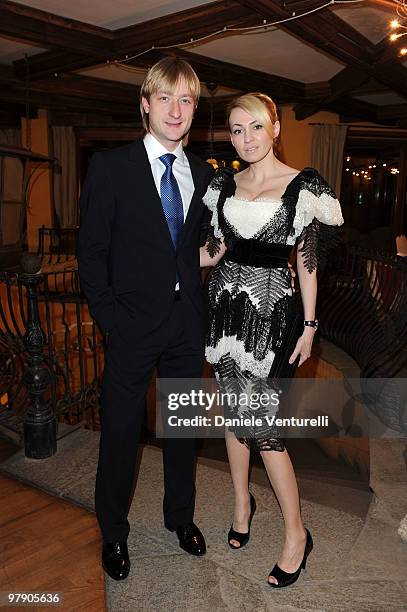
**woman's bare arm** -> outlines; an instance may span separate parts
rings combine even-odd
[[[297,247],[297,270],[301,293],[305,320],[315,320],[317,289],[317,273],[316,268],[311,274],[305,266],[301,251],[302,243]],[[298,355],[300,355],[299,367],[303,363],[310,357],[312,344],[315,332],[315,328],[306,326],[302,334],[298,340],[296,347],[289,360],[290,364],[294,362]]]

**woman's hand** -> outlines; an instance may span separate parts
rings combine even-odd
[[[295,291],[295,281],[296,273],[292,265],[288,261],[288,268],[290,272],[291,276],[291,287],[293,291],[294,293]]]
[[[223,238],[220,243],[218,252],[212,257],[208,252],[208,243],[204,246],[200,248],[200,267],[211,267],[216,265],[226,252],[226,247],[224,243]]]
[[[289,359],[289,363],[292,364],[297,358],[300,354],[299,367],[311,356],[311,350],[314,337],[315,333],[315,328],[309,326],[305,326],[303,333],[298,340],[295,348],[290,358]]]

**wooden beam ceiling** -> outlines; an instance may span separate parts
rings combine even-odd
[[[135,55],[152,47],[170,45],[197,38],[235,24],[240,26],[249,25],[259,25],[260,17],[241,5],[235,0],[218,0],[218,1],[186,10],[114,31],[106,30],[113,38],[104,44],[104,52],[99,56],[102,61],[122,59],[127,55]],[[64,47],[65,53],[53,49],[30,58],[30,79],[45,78],[54,74],[80,69],[95,65],[94,57],[89,54],[83,55],[78,45],[68,45]],[[23,60],[15,62],[16,74],[21,77],[25,74],[26,66]],[[26,42],[23,31],[18,39]],[[69,29],[70,20],[66,20],[66,28]]]
[[[387,38],[379,44],[375,45],[328,9],[303,17],[299,20],[294,20],[278,26],[312,45],[318,51],[322,50],[334,59],[346,63],[347,67],[340,73],[334,76],[329,82],[330,92],[328,99],[321,100],[320,104],[303,104],[296,109],[299,115],[303,118],[336,101],[339,97],[352,91],[372,77],[392,90],[407,99],[407,69],[402,66],[393,49],[386,57],[386,63],[379,63],[377,58],[382,57],[389,45]],[[270,20],[283,19],[291,16],[291,7],[287,7],[287,3],[281,0],[238,0],[241,4],[259,12]]]
[[[354,66],[365,66],[374,56],[375,46],[370,41],[328,9],[305,16],[300,19],[288,21],[277,26],[285,31],[310,44],[319,51],[324,51],[337,61]],[[288,8],[283,0],[238,0],[241,5],[251,9],[271,21],[276,21],[292,17],[292,9]]]
[[[127,84],[83,77],[70,72],[127,56],[135,55],[155,45],[172,45],[191,38],[195,39],[225,27],[259,25],[264,20],[279,20],[291,16],[293,11],[300,12],[320,6],[318,0],[221,0],[114,31],[58,16],[5,0],[0,3],[0,35],[49,49],[29,58],[30,100],[33,107],[38,105],[64,112],[91,112],[132,119],[137,118],[138,88]],[[328,82],[307,84],[212,59],[181,49],[149,52],[133,60],[133,64],[147,68],[165,53],[175,53],[191,62],[203,82],[213,81],[220,85],[244,91],[262,90],[268,93],[280,103],[297,102],[295,109],[297,118],[304,119],[321,109],[341,109],[349,116],[362,117],[394,123],[405,118],[404,105],[380,108],[350,97],[352,92],[359,91],[373,78],[384,91],[392,90],[407,99],[407,71],[386,40],[376,46],[328,9],[279,25],[283,29],[346,66]],[[1,105],[26,104],[27,93],[22,81],[26,76],[27,64],[24,59],[14,63],[14,69],[0,66],[0,84],[7,82],[9,86],[0,88]],[[198,117],[203,119],[209,112],[208,102],[202,100]],[[220,115],[221,101],[214,101],[215,113]]]
[[[114,32],[85,23],[61,17],[20,4],[5,0],[0,3],[0,34],[27,44],[58,50],[70,51],[74,48],[79,53],[86,54],[95,60],[105,58],[108,53],[113,50]]]
[[[261,24],[259,17],[235,0],[219,0],[208,4],[200,5],[196,7],[117,30],[115,34],[115,44],[117,53],[130,55],[135,54],[153,45],[159,45],[178,44],[183,38],[186,42],[192,39],[197,39],[218,30],[235,25],[240,27]]]
[[[263,91],[281,103],[304,99],[305,93],[305,88],[304,84],[294,80],[270,74],[222,61],[217,60],[176,48],[170,50],[151,52],[132,61],[132,65],[147,68],[166,55],[175,55],[184,59],[190,63],[199,76],[201,82],[212,82],[216,84],[245,92],[252,91]]]
[[[28,99],[31,111],[38,108],[44,108],[66,114],[81,114],[108,117],[117,121],[134,124],[141,123],[139,107],[140,86],[69,74],[50,80],[38,81],[31,85],[28,98],[25,85],[20,80],[7,78],[0,72],[0,107],[12,113],[13,109],[18,108],[21,115],[25,115],[26,104]],[[216,97],[211,101],[202,97],[196,114],[196,122],[207,126],[212,108],[214,121],[224,123],[224,109],[230,97]]]

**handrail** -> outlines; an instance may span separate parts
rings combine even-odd
[[[407,261],[400,257],[343,244],[330,259],[318,290],[320,329],[323,336],[346,351],[359,365],[361,378],[391,378],[402,375],[407,361]],[[89,312],[85,298],[81,291],[78,272],[75,268],[42,273],[36,285],[36,297],[40,323],[45,335],[44,358],[50,374],[51,384],[49,401],[54,414],[72,424],[80,422],[91,428],[99,428],[98,405],[104,356],[103,338]],[[0,415],[7,410],[22,416],[28,407],[28,395],[22,384],[23,368],[28,356],[23,340],[27,324],[27,291],[20,273],[12,272],[0,273],[0,401]],[[389,427],[396,428],[401,416],[388,408],[378,415]]]

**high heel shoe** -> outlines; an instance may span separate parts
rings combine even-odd
[[[288,573],[284,571],[276,564],[270,573],[268,577],[272,576],[277,579],[278,583],[276,584],[268,581],[269,586],[276,588],[280,588],[285,587],[291,585],[297,581],[301,572],[301,569],[306,569],[306,564],[307,558],[313,548],[313,540],[310,533],[307,528],[306,531],[307,537],[306,541],[303,558],[299,567],[296,571],[292,573]]]
[[[248,527],[248,532],[244,533],[238,532],[233,529],[233,522],[228,533],[228,543],[231,548],[237,550],[241,548],[247,544],[249,540],[250,536],[250,532],[251,524],[254,514],[256,510],[256,502],[254,497],[250,492],[250,513]],[[240,546],[236,546],[229,541],[231,540],[235,540],[239,542]]]

